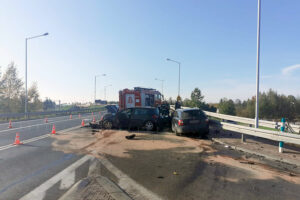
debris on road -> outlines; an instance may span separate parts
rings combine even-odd
[[[175,172],[174,170],[173,175],[179,175],[179,174],[176,170]]]
[[[137,135],[134,134],[132,134],[124,137],[127,139],[132,139]]]

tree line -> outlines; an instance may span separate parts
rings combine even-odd
[[[181,102],[182,106],[187,107],[196,107],[206,111],[216,112],[217,108],[213,105],[211,105],[207,103],[204,101],[204,97],[202,94],[201,90],[197,87],[191,92],[190,98],[186,98],[182,101]],[[170,97],[168,101],[168,103],[173,105],[175,104],[175,100],[174,100]],[[178,98],[181,99],[181,97]]]
[[[283,117],[291,121],[300,121],[300,98],[290,95],[279,94],[275,91],[269,88],[269,91],[260,93],[259,96],[259,118],[269,120],[279,120]],[[219,112],[223,114],[234,115],[251,118],[255,118],[255,110],[256,96],[252,97],[252,98],[242,101],[238,99],[234,101],[231,99],[227,99],[225,98],[221,99],[218,105]]]
[[[0,113],[19,113],[24,112],[25,106],[25,89],[24,84],[22,80],[18,75],[16,66],[14,62],[11,62],[3,73],[0,66]],[[38,88],[36,83],[33,83],[28,90],[28,112],[33,112],[54,109],[55,107],[55,102],[47,98],[44,102],[40,99]]]
[[[259,94],[259,118],[267,120],[275,120],[279,121],[283,117],[291,121],[300,121],[300,97],[296,97],[292,95],[279,94],[275,91],[270,88],[267,92],[263,92]],[[201,92],[200,88],[195,88],[191,93],[190,98],[187,98],[181,101],[182,106],[191,107],[197,107],[205,111],[218,112],[222,114],[233,115],[243,117],[251,118],[255,118],[255,109],[256,97],[254,96],[246,100],[242,101],[238,99],[235,100],[224,98],[221,99],[218,104],[209,104],[204,101],[204,97]],[[168,102],[173,105],[175,104],[175,100],[169,98]]]

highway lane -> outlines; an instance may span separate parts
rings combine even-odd
[[[20,121],[11,121],[12,125],[12,128],[19,128],[22,127],[34,125],[39,124],[44,124],[45,122],[45,118],[41,118],[43,119],[36,119]],[[66,115],[68,116],[50,117],[46,119],[48,119],[48,123],[65,120],[70,119],[70,115]],[[9,127],[9,123],[1,123],[0,126],[0,131],[5,130],[7,130],[12,129],[10,128]],[[81,114],[80,118],[87,116],[91,115],[91,113],[84,113],[86,114]],[[72,119],[74,119],[79,118],[79,115],[75,114],[77,115],[72,115]],[[100,112],[94,112],[95,116],[96,116],[102,113]]]
[[[56,131],[62,130],[68,128],[81,125],[80,124],[83,119],[88,119],[90,120],[94,117],[91,115],[86,115],[79,118],[78,118],[58,120],[51,122],[39,124],[35,124],[19,128],[8,129],[0,131],[0,147],[5,145],[12,144],[14,141],[17,131],[20,135],[20,140],[25,140],[43,135],[49,133],[51,133],[53,125],[55,125]],[[100,119],[100,115],[94,115],[96,120]]]
[[[53,150],[51,146],[53,139],[49,137],[28,144],[9,149],[9,150],[0,151],[0,199],[2,200],[19,199],[26,194],[68,166],[82,157],[81,155],[70,154],[66,154],[63,152]],[[54,189],[49,195],[53,197],[56,195],[56,198],[50,198],[52,199],[56,199],[66,191],[64,190],[59,190],[59,187]],[[82,170],[84,171],[78,173],[76,180],[84,177],[86,169]]]
[[[40,124],[36,123],[29,127],[20,128],[20,141],[34,138],[45,135],[50,136],[32,142],[6,149],[1,148],[5,145],[12,144],[15,137],[15,130],[3,130],[0,132],[0,200],[19,199],[26,194],[44,182],[70,165],[82,157],[81,155],[78,155],[66,153],[52,149],[51,144],[53,141],[50,134],[48,134],[52,128],[52,124]],[[81,120],[83,119],[92,120],[92,115],[82,117],[82,119],[65,119],[55,122],[56,130],[59,131],[68,129],[74,127],[80,126]],[[65,192],[67,188],[63,188],[59,185],[56,185],[47,192],[46,199],[56,199]],[[84,164],[76,173],[74,181],[81,179],[87,175],[88,166]],[[97,119],[101,117],[97,115]]]

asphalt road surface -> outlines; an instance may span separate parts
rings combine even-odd
[[[139,132],[132,132],[113,130],[108,130],[96,132],[86,128],[86,132],[82,129],[69,135],[57,136],[58,141],[63,140],[67,144],[61,147],[56,140],[56,146],[70,152],[92,153],[101,160],[104,160],[100,171],[101,175],[106,176],[118,184],[132,197],[136,200],[153,199],[187,200],[200,199],[227,199],[231,200],[240,199],[246,200],[259,199],[282,200],[280,199],[300,200],[300,170],[295,166],[269,160],[256,156],[233,150],[222,145],[214,143],[209,140],[204,140],[196,138],[179,137],[169,133],[161,133],[155,134]],[[136,134],[135,138],[131,140],[125,139],[125,135]]]
[[[8,124],[0,124],[0,199],[2,200],[19,199],[32,190],[82,157],[81,155],[70,154],[59,151],[56,151],[50,146],[54,139],[49,136],[54,123],[57,132],[80,126],[82,119],[86,119],[86,122],[91,121],[93,117],[89,114],[85,115],[81,115],[81,118],[74,116],[70,120],[69,116],[50,118],[46,124],[43,119],[41,120],[31,120],[19,122],[12,122],[13,128],[8,129]],[[46,195],[46,199],[56,199],[65,192],[67,188],[62,189],[59,185],[52,188]],[[87,166],[84,166],[77,171],[75,181],[79,180],[87,175]],[[25,144],[17,146],[10,145],[15,141],[16,132],[19,132],[21,141],[27,141]],[[94,115],[99,119],[100,115]]]

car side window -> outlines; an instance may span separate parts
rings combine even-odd
[[[121,115],[128,117],[130,117],[131,113],[131,110],[130,109],[126,109],[122,111],[121,110]]]
[[[146,115],[147,114],[147,110],[145,109],[135,109],[134,111],[134,115]]]

